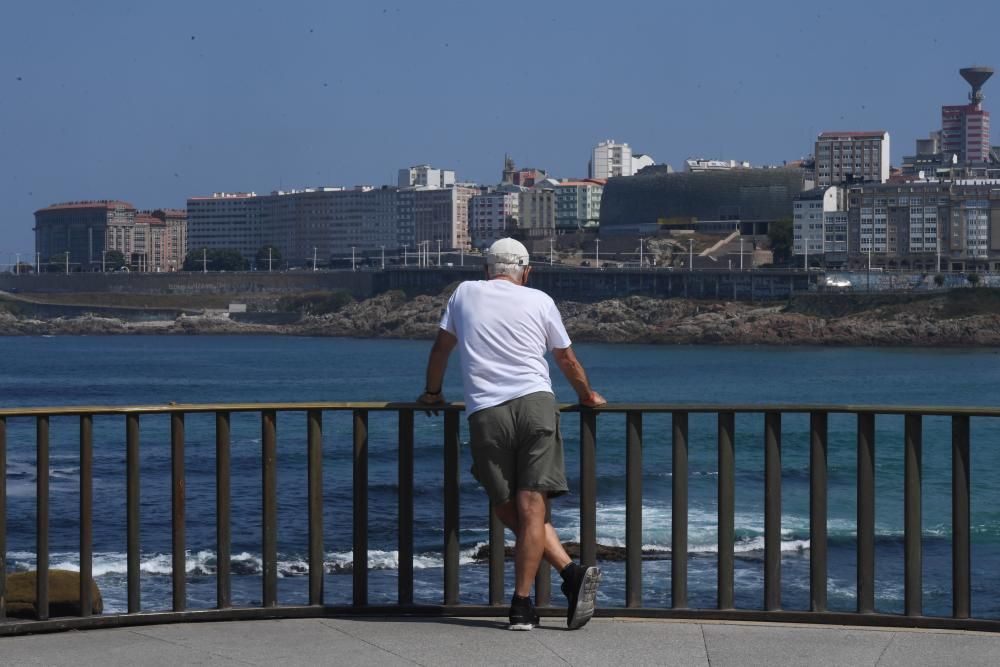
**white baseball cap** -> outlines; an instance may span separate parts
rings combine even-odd
[[[507,237],[498,240],[492,244],[487,252],[487,264],[512,264],[521,266],[525,266],[529,265],[530,256],[525,246],[517,240]]]

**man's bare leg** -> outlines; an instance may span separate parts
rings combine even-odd
[[[571,561],[551,523],[545,521],[544,528],[545,532],[544,541],[544,559],[559,571],[563,570]],[[517,509],[515,501],[509,501],[494,507],[494,512],[504,525],[512,531],[517,537],[518,531],[518,522]],[[546,517],[548,515],[546,506]]]
[[[517,492],[515,500],[518,520],[516,533],[515,564],[515,595],[526,597],[530,596],[535,577],[545,550],[545,525],[546,507],[544,495],[536,491],[521,490]]]

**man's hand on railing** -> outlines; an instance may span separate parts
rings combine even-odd
[[[439,406],[445,404],[446,402],[442,392],[434,393],[424,392],[417,398],[417,402],[425,405],[432,406],[436,405]],[[427,416],[437,416],[440,412],[435,409],[424,410]]]
[[[579,403],[586,407],[598,407],[606,404],[607,402],[605,398],[595,391],[591,391],[589,395],[580,399]]]

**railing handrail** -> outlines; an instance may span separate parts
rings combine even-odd
[[[0,417],[8,417],[155,414],[276,411],[289,412],[364,410],[368,411],[431,410],[461,412],[465,410],[464,402],[451,402],[431,406],[415,402],[326,402],[239,403],[178,403],[139,405],[36,406],[7,408],[0,408]],[[785,414],[807,414],[811,413],[945,416],[1000,417],[1000,407],[925,406],[913,405],[798,404],[776,403],[742,404],[666,403],[611,403],[595,408],[586,407],[579,404],[562,403],[558,406],[561,412],[572,413],[587,411],[606,413],[669,413],[680,412],[716,414],[720,412],[753,413],[779,412]]]
[[[28,632],[206,619],[226,620],[347,614],[411,614],[497,615],[504,601],[504,531],[494,514],[489,517],[489,605],[467,605],[459,602],[460,466],[460,402],[431,406],[413,402],[295,402],[86,406],[44,406],[0,409],[0,636]],[[1000,418],[1000,407],[788,404],[665,404],[619,403],[593,408],[561,403],[560,411],[579,413],[580,561],[586,565],[597,563],[597,423],[601,412],[625,416],[626,518],[625,606],[614,607],[611,613],[634,616],[844,623],[862,625],[913,626],[1000,631],[1000,619],[971,617],[970,446],[972,417]],[[642,606],[643,414],[671,414],[671,553],[688,553],[690,414],[717,415],[718,469],[718,583],[716,609],[688,609],[687,558],[670,558],[671,608]],[[89,616],[89,586],[93,580],[93,440],[95,415],[124,417],[127,566],[128,613],[99,617]],[[78,415],[80,454],[80,617],[49,619],[49,481],[50,419]],[[36,483],[36,620],[5,623],[6,496],[5,492],[8,422],[20,418],[35,419]],[[172,612],[143,611],[140,596],[140,448],[142,415],[170,415]],[[185,553],[186,545],[185,414],[215,414],[217,609],[196,611],[187,609]],[[952,616],[925,616],[923,609],[921,491],[923,417],[950,417],[952,472]],[[230,586],[231,510],[231,413],[259,413],[260,420],[262,604],[249,608],[233,608]],[[278,605],[277,414],[303,412],[306,420],[309,544],[309,605]],[[827,607],[829,414],[854,415],[857,420],[857,565],[857,612],[831,612]],[[413,604],[414,414],[428,410],[443,411],[443,604]],[[368,598],[369,412],[398,413],[398,605],[371,605]],[[324,599],[323,500],[323,412],[351,412],[352,420],[353,603],[327,606]],[[879,613],[875,604],[876,415],[903,416],[901,461],[904,467],[904,615]],[[763,416],[764,509],[763,609],[734,608],[734,539],[737,413]],[[782,417],[787,414],[809,415],[810,611],[782,610],[781,592]],[[549,570],[542,567],[536,580],[536,601],[543,614],[551,614]]]

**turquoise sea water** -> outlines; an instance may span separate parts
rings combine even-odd
[[[0,337],[0,404],[4,406],[202,402],[410,400],[422,389],[428,342],[272,337]],[[996,406],[1000,350],[907,350],[860,348],[758,348],[580,345],[576,348],[595,385],[611,402]],[[1000,618],[1000,420],[972,419],[973,613]],[[124,425],[122,418],[97,418],[95,425],[95,571],[110,611],[125,608]],[[143,609],[170,607],[169,423],[160,416],[142,418],[142,493]],[[925,418],[923,448],[924,603],[927,614],[950,614],[950,422],[943,418]],[[214,606],[214,418],[189,414],[186,427],[188,592],[190,607]],[[882,416],[876,421],[877,608],[901,612],[903,595],[902,417]],[[237,604],[260,600],[260,428],[257,416],[233,415],[233,593]],[[693,606],[715,606],[715,576],[717,449],[714,416],[690,416],[689,603]],[[279,415],[279,600],[286,604],[306,599],[305,414]],[[761,607],[763,572],[763,416],[742,414],[737,420],[737,605]],[[835,414],[830,419],[829,479],[830,607],[853,609],[855,575],[855,418]],[[808,609],[808,416],[785,416],[783,423],[783,605],[791,609]],[[396,437],[394,414],[370,415],[370,600],[389,603],[395,599]],[[325,534],[328,603],[349,601],[351,593],[350,417],[327,413],[324,424]],[[441,420],[418,415],[416,427],[416,596],[424,602],[441,601]],[[34,429],[31,420],[11,420],[8,426],[8,568],[23,570],[34,563]],[[78,482],[77,421],[53,418],[51,566],[76,566]],[[670,415],[647,415],[644,420],[644,544],[669,549],[671,508]],[[598,425],[598,538],[604,544],[624,544],[624,415],[601,415]],[[468,471],[468,451],[462,448],[462,601],[485,601],[487,569],[470,556],[487,538],[486,500]],[[566,540],[578,537],[578,417],[563,417],[572,493],[554,505],[554,524]],[[670,559],[644,562],[644,604],[670,605]],[[602,604],[624,603],[624,575],[620,563],[604,563],[607,576],[601,592]],[[453,363],[445,386],[448,399],[460,400],[461,385]],[[575,401],[568,384],[556,376],[556,393],[563,402]]]

